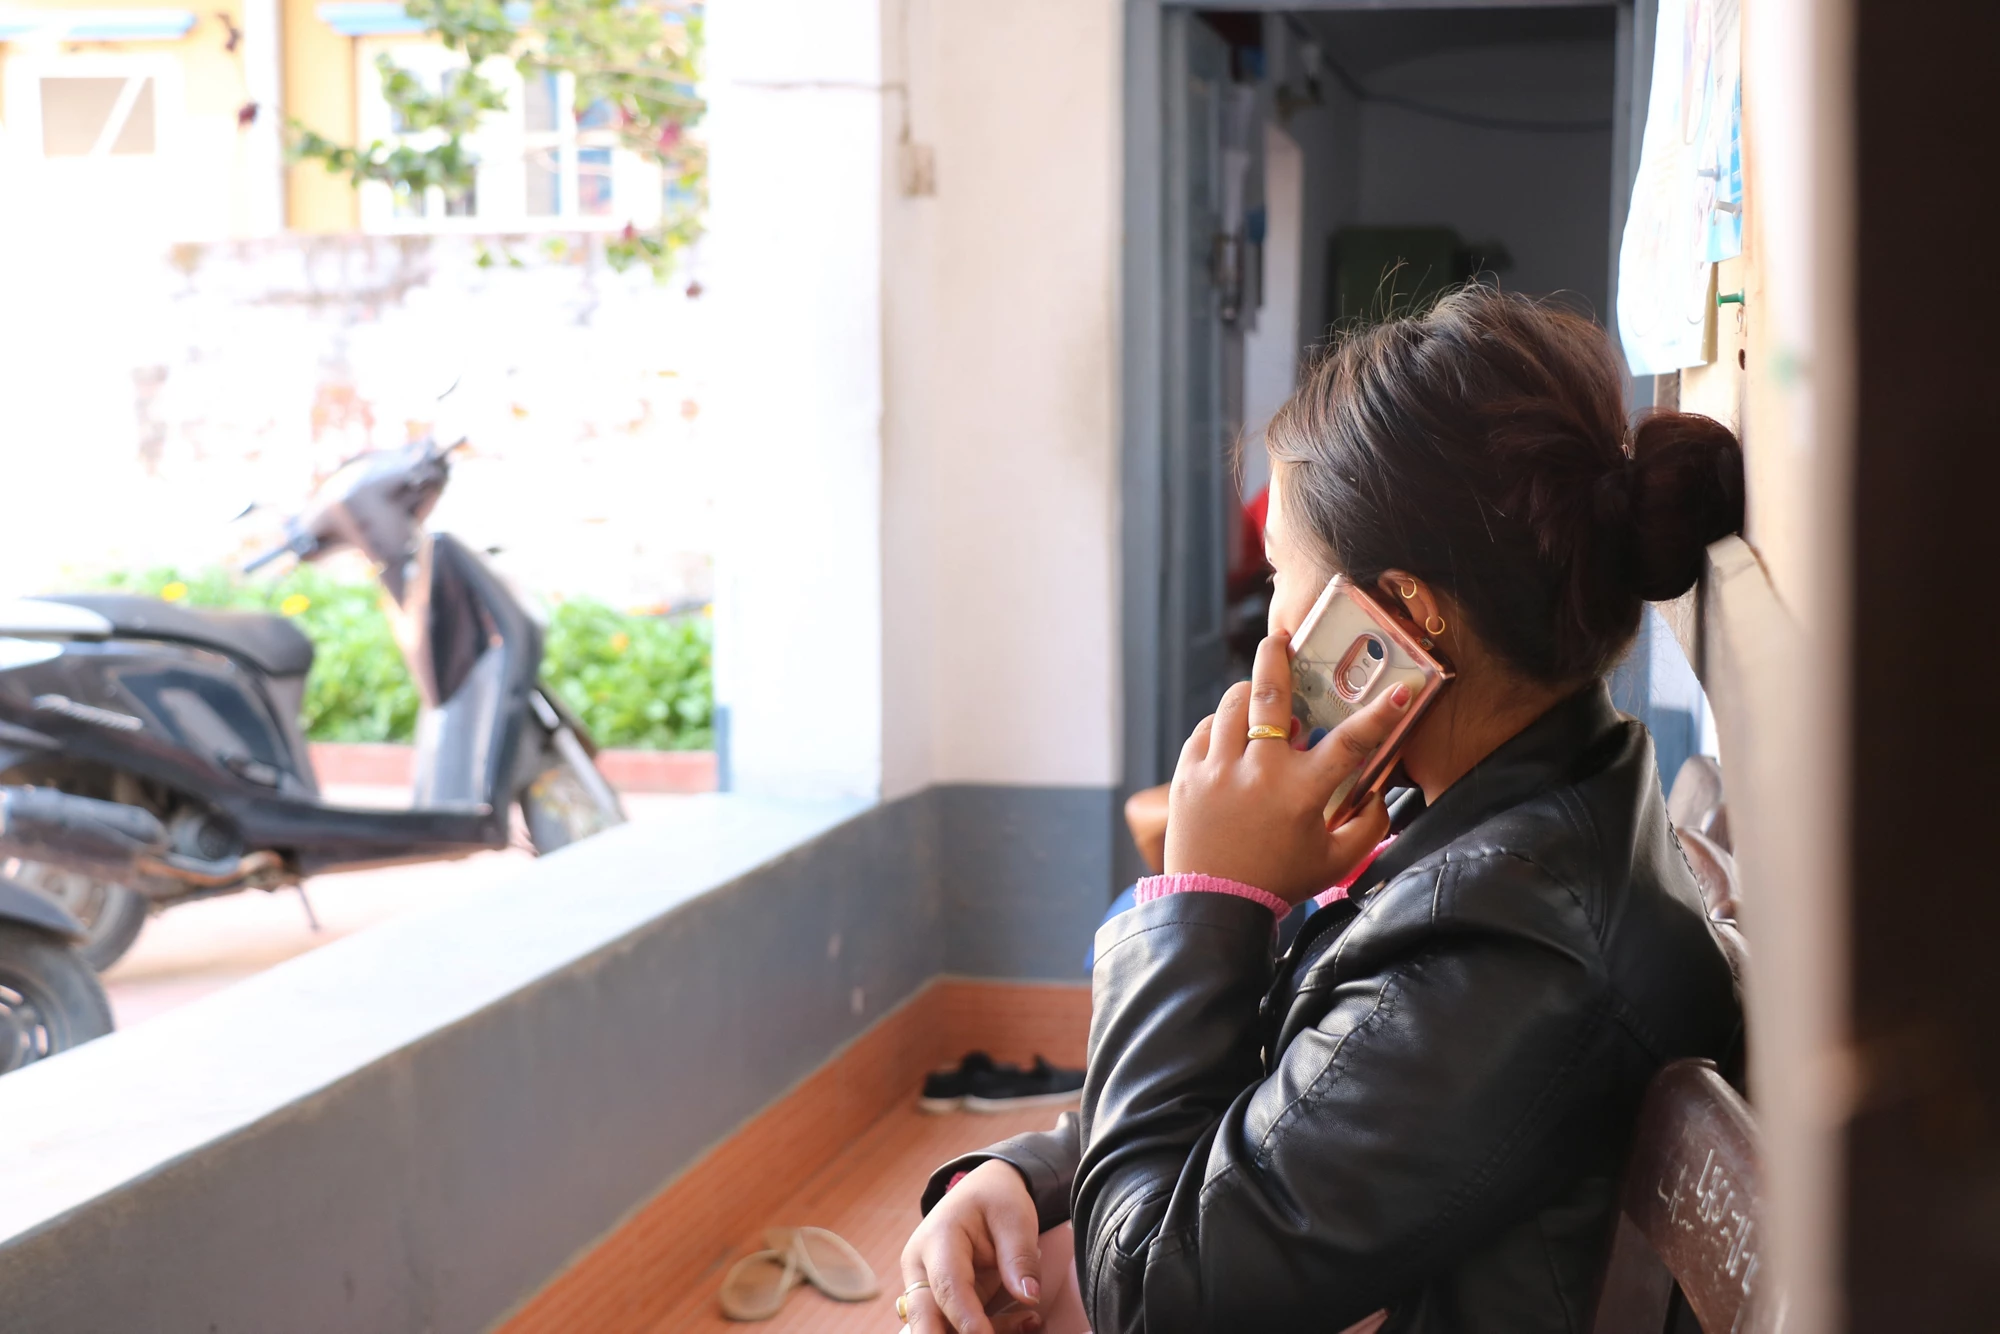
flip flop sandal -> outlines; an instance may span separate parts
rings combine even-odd
[[[718,1294],[722,1311],[729,1320],[744,1322],[758,1322],[772,1319],[783,1306],[790,1292],[802,1279],[798,1255],[788,1247],[754,1252],[735,1263],[727,1273]]]
[[[833,1232],[817,1227],[770,1228],[764,1234],[767,1245],[776,1251],[788,1254],[807,1280],[829,1297],[844,1302],[863,1302],[875,1297],[881,1292],[876,1275],[861,1254],[847,1241]]]

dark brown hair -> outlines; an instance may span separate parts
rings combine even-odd
[[[1407,571],[1447,591],[1482,641],[1517,670],[1545,684],[1580,683],[1609,669],[1635,636],[1644,600],[1669,600],[1694,585],[1708,544],[1743,527],[1743,462],[1737,439],[1723,424],[1692,414],[1653,412],[1628,431],[1616,353],[1606,332],[1578,314],[1485,286],[1469,286],[1443,297],[1429,311],[1349,333],[1332,347],[1266,429],[1272,459],[1283,462],[1283,502],[1296,530],[1328,569],[1370,584],[1391,568]]]

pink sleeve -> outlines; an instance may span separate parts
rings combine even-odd
[[[1220,893],[1246,899],[1270,909],[1277,917],[1282,918],[1291,911],[1291,905],[1266,891],[1228,879],[1196,873],[1184,873],[1143,878],[1136,884],[1135,901],[1143,904],[1172,894],[1192,892]]]
[[[1397,835],[1392,833],[1384,839],[1344,878],[1328,889],[1315,896],[1314,902],[1321,908],[1329,907],[1333,902],[1346,898],[1352,886],[1396,839]]]

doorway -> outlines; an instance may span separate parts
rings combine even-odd
[[[1564,302],[1609,326],[1614,308],[1616,257],[1638,134],[1631,108],[1644,105],[1652,0],[1499,6],[1342,0],[1259,11],[1134,0],[1128,5],[1124,493],[1125,771],[1129,790],[1165,780],[1183,739],[1231,681],[1244,677],[1263,617],[1254,502],[1266,482],[1261,431],[1315,352],[1342,325],[1404,310],[1449,284],[1483,274],[1511,289]],[[1632,403],[1651,402],[1651,383],[1634,384]]]

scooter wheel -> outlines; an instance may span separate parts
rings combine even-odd
[[[93,970],[77,951],[53,936],[26,927],[0,927],[0,1075],[47,1058],[109,1033],[114,1026],[109,1002]]]
[[[129,950],[146,924],[150,906],[143,896],[124,886],[75,871],[42,863],[22,862],[10,878],[55,900],[82,924],[87,935],[75,948],[97,971],[105,971]]]
[[[531,842],[537,855],[545,855],[623,821],[625,815],[615,805],[608,811],[602,808],[588,785],[567,762],[559,762],[543,771],[523,792],[519,801]]]

